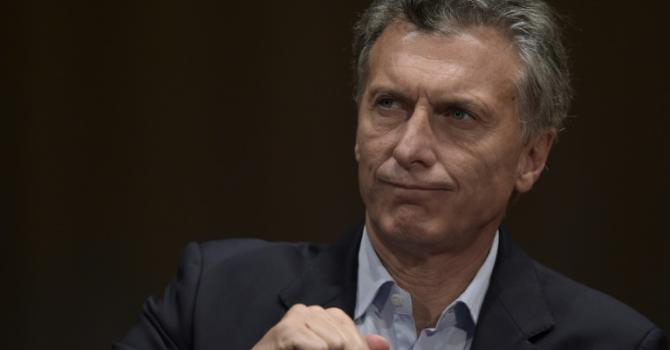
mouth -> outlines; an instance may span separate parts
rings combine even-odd
[[[408,190],[419,191],[448,191],[450,190],[449,186],[439,183],[417,183],[391,180],[380,178],[380,182],[390,186]]]

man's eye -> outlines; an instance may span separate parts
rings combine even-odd
[[[454,109],[452,110],[451,110],[447,113],[450,117],[454,119],[459,120],[473,119],[472,115],[471,115],[467,112],[461,109]]]
[[[387,109],[391,109],[397,107],[398,107],[398,102],[395,100],[391,98],[381,98],[377,100],[377,105],[382,108]]]

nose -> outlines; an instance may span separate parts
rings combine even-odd
[[[434,165],[437,159],[434,149],[435,137],[430,124],[430,113],[424,109],[417,107],[412,114],[406,121],[400,138],[393,151],[393,156],[402,167],[409,170],[413,168],[429,168]]]

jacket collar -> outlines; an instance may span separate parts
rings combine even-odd
[[[282,303],[287,309],[298,303],[309,305],[320,305],[324,307],[337,307],[346,312],[349,316],[353,318],[356,296],[356,287],[358,263],[358,253],[364,225],[360,224],[351,232],[336,244],[323,246],[312,246],[309,253],[311,255],[301,276],[297,278],[281,291],[279,296]]]
[[[535,349],[531,341],[553,328],[554,321],[550,312],[535,269],[535,264],[513,241],[505,228],[501,226],[498,254],[488,290],[481,309],[471,350],[498,349]],[[279,297],[286,309],[297,303],[341,308],[352,318],[355,309],[358,254],[363,228],[362,224],[341,241],[333,245],[308,248],[310,257],[303,273],[282,290]]]
[[[526,255],[512,240],[504,225],[500,230],[499,251],[489,287],[480,314],[480,318],[476,328],[471,350],[496,349],[535,349],[532,341],[553,328],[554,321],[550,311],[536,271],[535,262]]]

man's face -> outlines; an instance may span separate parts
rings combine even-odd
[[[356,154],[359,165],[360,191],[367,210],[366,222],[373,234],[384,236],[397,244],[435,248],[464,249],[485,232],[493,233],[502,219],[508,200],[515,189],[520,192],[528,191],[541,172],[553,139],[553,132],[548,131],[526,143],[523,139],[515,86],[521,67],[512,44],[491,27],[476,27],[451,35],[421,33],[409,24],[400,22],[388,26],[370,51],[368,75],[359,103]]]

